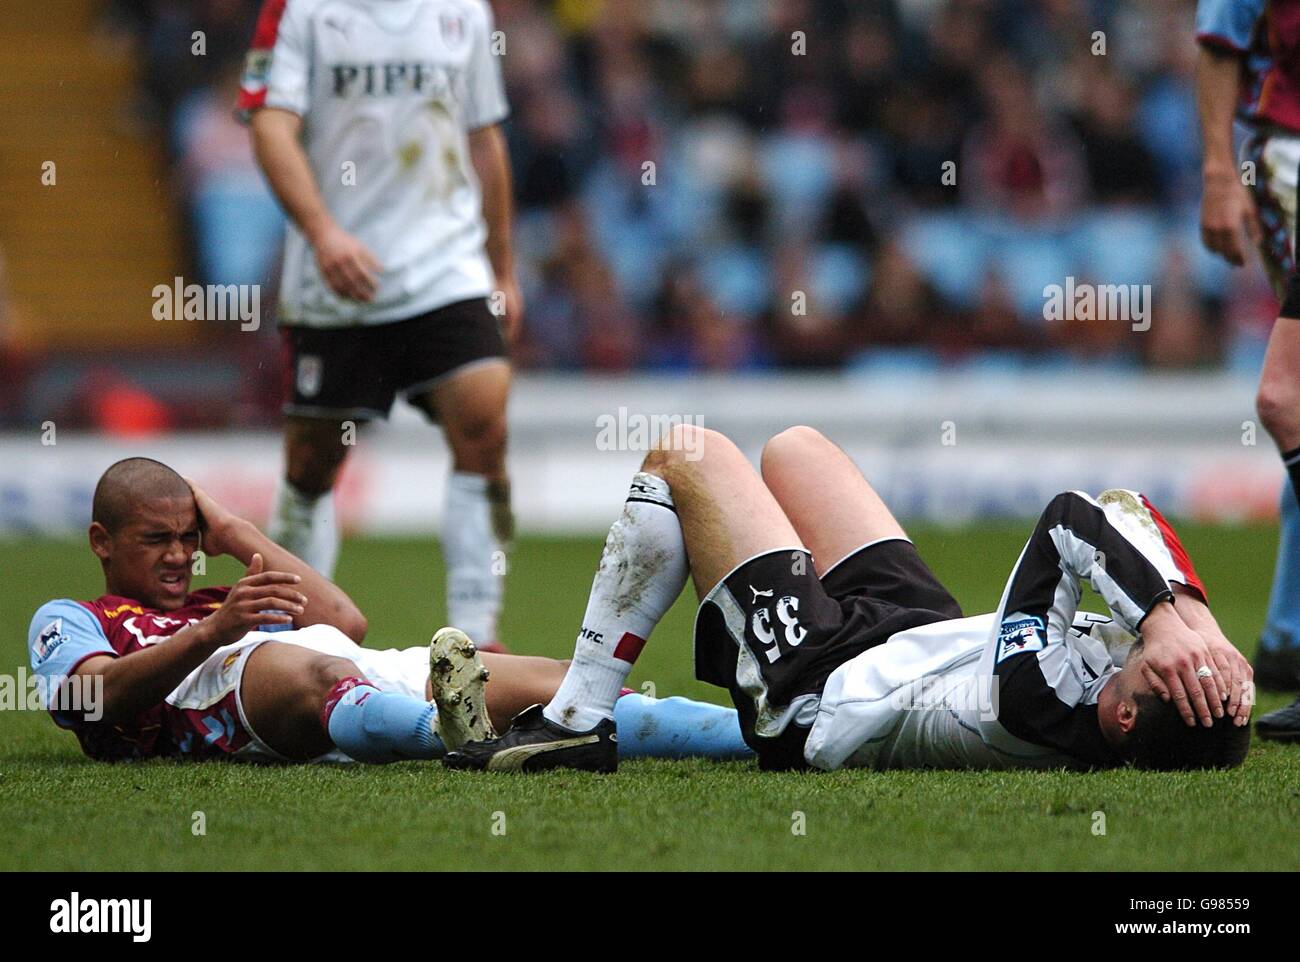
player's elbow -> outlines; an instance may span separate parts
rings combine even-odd
[[[98,723],[110,727],[131,722],[138,714],[141,708],[135,697],[130,695],[116,684],[105,681],[97,691],[92,687],[79,715],[84,723]]]
[[[324,622],[341,632],[356,644],[361,645],[364,641],[368,631],[368,622],[366,618],[356,606],[349,599],[336,607]]]
[[[364,615],[358,610],[354,609],[351,613],[345,616],[339,627],[353,642],[359,645],[363,644],[368,631],[368,622]]]

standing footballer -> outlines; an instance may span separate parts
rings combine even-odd
[[[495,52],[492,14],[486,0],[267,0],[259,18],[240,98],[240,111],[249,120],[258,161],[289,217],[279,307],[287,362],[285,468],[269,527],[273,539],[329,577],[339,543],[331,493],[346,456],[349,424],[385,417],[399,394],[442,426],[453,456],[442,534],[450,621],[493,648],[503,589],[497,552],[505,550],[511,525],[505,461],[506,407],[510,376],[506,342],[520,324],[522,305],[510,251],[511,179],[501,122],[509,113]],[[504,308],[505,331],[489,304],[489,297]]]
[[[1285,302],[1269,338],[1257,396],[1258,415],[1277,445],[1288,474],[1281,501],[1281,537],[1270,604],[1255,663],[1255,680],[1262,688],[1286,691],[1300,690],[1300,319],[1300,300],[1288,296],[1288,285],[1296,286],[1295,230],[1297,210],[1297,172],[1300,167],[1300,3],[1295,0],[1199,0],[1197,8],[1197,96],[1204,152],[1201,224],[1203,244],[1235,266],[1244,265],[1249,243],[1258,247],[1277,296]],[[1264,716],[1257,724],[1257,732],[1264,737],[1300,741],[1300,698],[1292,705]],[[1233,151],[1233,118],[1241,119],[1251,131],[1240,156],[1253,167],[1239,166]],[[1243,181],[1243,171],[1252,171],[1253,197]]]

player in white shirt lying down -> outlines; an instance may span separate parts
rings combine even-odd
[[[696,676],[730,690],[745,739],[766,769],[865,767],[1109,767],[1127,764],[1160,769],[1236,766],[1247,753],[1253,688],[1251,667],[1219,630],[1192,564],[1166,520],[1137,491],[1065,492],[1049,502],[1012,573],[997,613],[965,618],[865,478],[839,448],[810,427],[793,428],[772,438],[763,450],[761,478],[729,439],[713,431],[681,426],[648,455],[606,543],[571,666],[552,701],[523,712],[501,738],[466,744],[445,758],[447,766],[495,770],[570,767],[612,772],[617,766],[611,715],[620,687],[649,633],[691,576],[702,600],[695,625]],[[1081,615],[1077,610],[1085,581],[1105,600],[1113,618]]]

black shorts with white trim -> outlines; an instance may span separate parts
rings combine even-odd
[[[370,420],[387,416],[397,395],[415,399],[468,365],[508,357],[499,319],[490,311],[486,299],[476,298],[451,304],[410,319],[380,324],[339,328],[283,327],[286,415]]]
[[[738,712],[743,736],[766,771],[807,768],[803,748],[827,679],[837,667],[900,631],[962,616],[959,605],[929,569],[910,540],[890,537],[865,545],[818,577],[810,554],[803,548],[774,549],[742,562],[704,597],[695,623],[695,670],[698,679],[728,689]]]

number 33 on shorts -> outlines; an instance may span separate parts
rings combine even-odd
[[[770,607],[757,608],[752,612],[751,629],[756,639],[762,644],[769,663],[775,662],[782,654],[776,631],[782,628],[785,644],[791,648],[797,647],[807,636],[807,629],[799,624],[797,614],[800,599],[792,595],[784,595]],[[750,586],[756,601],[766,593]],[[773,624],[773,611],[778,625]]]

